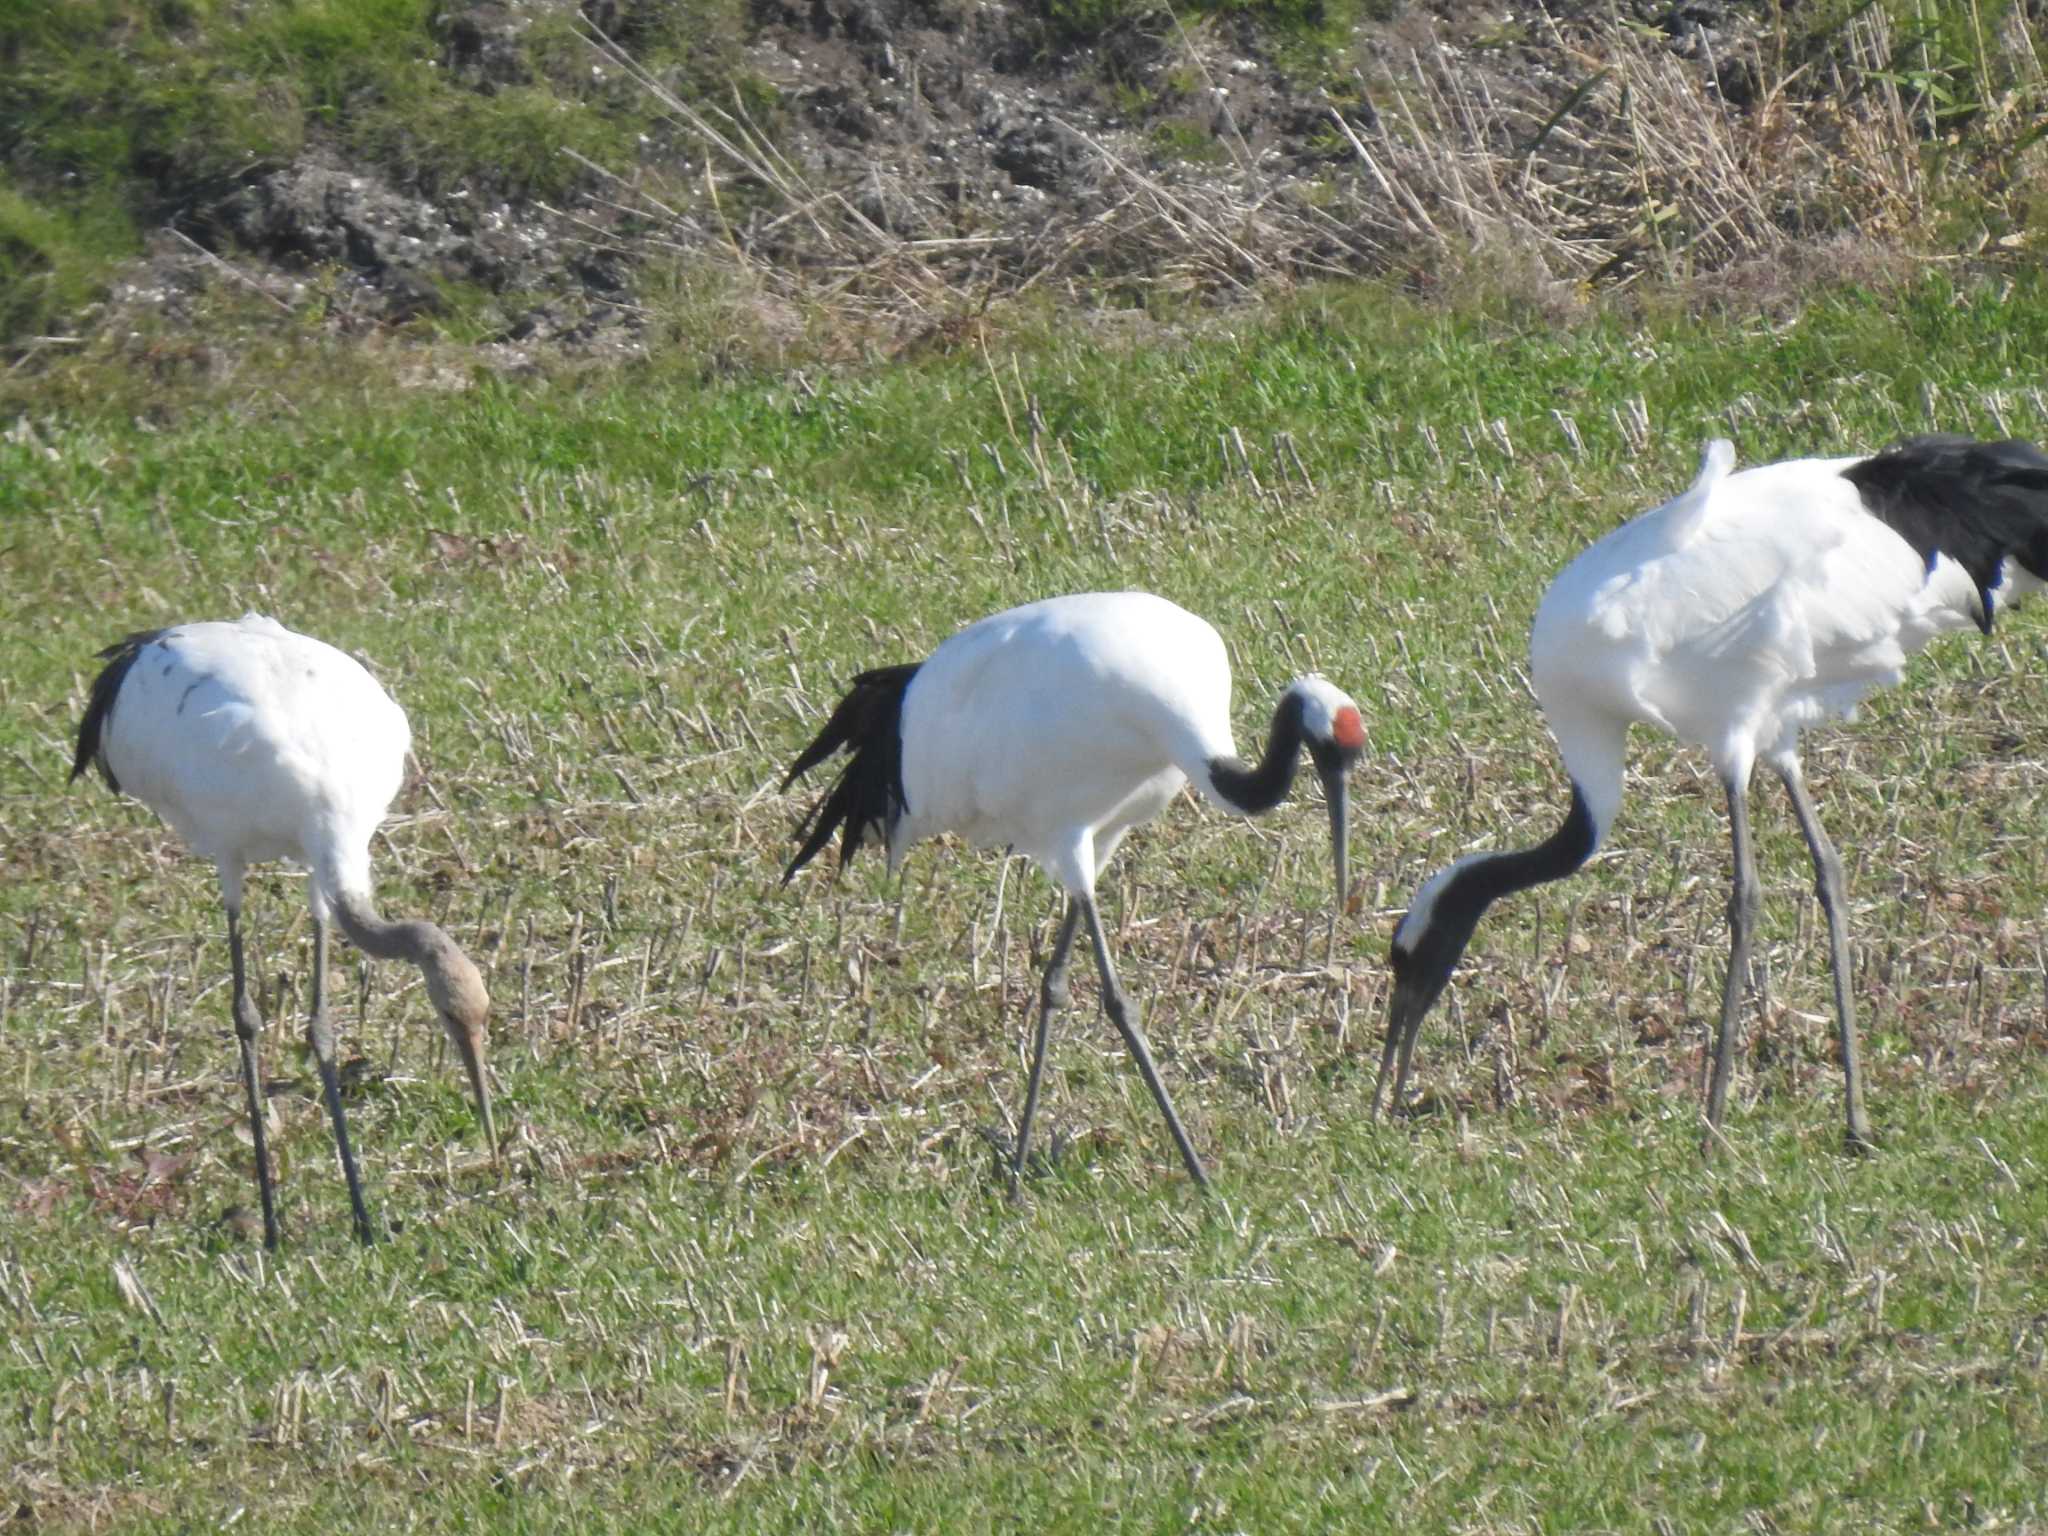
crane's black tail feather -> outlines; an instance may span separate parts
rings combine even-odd
[[[74,782],[85,773],[88,766],[96,763],[107,785],[119,794],[120,787],[105,757],[103,738],[106,724],[126,676],[141,651],[161,637],[167,630],[160,629],[132,633],[97,654],[108,663],[98,675],[90,690],[87,707],[79,728],[70,780]]]
[[[2029,574],[2048,582],[2048,454],[2022,440],[1982,441],[1949,433],[1911,437],[1844,470],[1844,476],[1857,486],[1867,509],[1905,537],[1932,570],[1937,555],[1945,555],[1968,571],[1980,595],[1979,626],[1988,635],[1993,624],[1993,592],[2002,579],[2005,559],[2014,558]]]
[[[851,755],[827,794],[812,809],[796,832],[802,844],[782,876],[786,883],[829,842],[834,831],[843,826],[840,861],[842,868],[858,849],[870,829],[886,843],[890,826],[906,806],[902,777],[901,713],[904,696],[921,662],[868,670],[856,676],[819,735],[801,754],[784,779],[782,788],[787,791],[798,778],[845,747]]]

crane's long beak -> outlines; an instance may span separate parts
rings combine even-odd
[[[1348,792],[1345,763],[1339,761],[1320,769],[1330,822],[1336,900],[1332,921],[1333,925],[1344,913],[1349,890],[1348,867]]]
[[[481,1038],[463,1030],[452,1028],[448,1031],[455,1041],[471,1084],[494,1166],[501,1165],[501,1152],[495,1128],[491,1095],[483,1067]]]
[[[1419,1025],[1421,1013],[1426,1011],[1426,1003],[1418,1007],[1418,999],[1413,988],[1406,984],[1406,978],[1397,975],[1391,997],[1381,1062],[1371,1098],[1370,1117],[1376,1119],[1379,1114],[1383,1096],[1398,1053],[1412,1026]],[[1398,1110],[1400,1092],[1396,1090],[1395,1105]]]
[[[1423,1021],[1443,989],[1449,970],[1433,974],[1405,966],[1397,955],[1394,964],[1394,980],[1389,1005],[1387,1029],[1380,1066],[1371,1101],[1370,1117],[1377,1118],[1390,1071],[1395,1079],[1389,1113],[1398,1113],[1405,1096],[1413,1052]]]

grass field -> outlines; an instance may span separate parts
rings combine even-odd
[[[1397,1126],[1367,1122],[1392,923],[1417,879],[1456,853],[1548,830],[1564,788],[1521,674],[1527,625],[1547,575],[1589,537],[1689,482],[1706,437],[1733,435],[1743,460],[1874,445],[1923,426],[2047,438],[2048,285],[1903,287],[1819,297],[1795,314],[1548,319],[1497,306],[1445,312],[1362,289],[1175,331],[1047,328],[886,366],[812,363],[720,373],[696,361],[519,383],[296,347],[225,363],[168,345],[10,385],[0,471],[0,1404],[0,1492],[17,1520],[51,1529],[970,1530],[1873,1531],[2048,1528],[2048,1132],[2044,655],[2038,614],[1939,647],[1852,727],[1813,739],[1810,777],[1849,866],[1879,1157],[1843,1159],[1822,930],[1797,829],[1776,794],[1758,792],[1766,1000],[1750,1017],[1723,1157],[1698,1158],[1697,1082],[1722,970],[1727,859],[1718,788],[1700,757],[1643,738],[1611,847],[1577,879],[1496,911],[1423,1039],[1421,1113]],[[1057,1159],[1012,1207],[992,1170],[1021,1091],[1027,1008],[1059,903],[1034,871],[933,845],[891,886],[875,862],[777,884],[803,797],[778,776],[857,667],[913,657],[988,609],[1059,590],[1156,589],[1211,617],[1231,645],[1247,744],[1288,675],[1314,664],[1360,697],[1372,742],[1354,784],[1353,868],[1364,898],[1325,964],[1327,841],[1313,796],[1253,825],[1180,801],[1112,867],[1105,898],[1125,977],[1218,1189],[1199,1196],[1081,978],[1048,1077]],[[214,878],[136,804],[63,780],[96,649],[126,630],[257,607],[364,654],[411,712],[421,772],[377,846],[384,907],[442,920],[488,973],[506,1167],[494,1170],[411,971],[336,959],[353,1120],[384,1244],[358,1250],[302,1040],[311,946],[299,875],[268,869],[251,886],[286,1244],[268,1257],[224,1213],[253,1203]]]

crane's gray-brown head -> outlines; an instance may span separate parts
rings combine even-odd
[[[435,928],[435,937],[421,948],[418,959],[429,998],[444,1029],[461,1058],[475,1095],[486,1138],[495,1160],[499,1155],[490,1091],[482,1068],[490,1003],[478,969],[446,934]]]
[[[1436,872],[1422,883],[1395,931],[1389,948],[1393,982],[1389,1031],[1411,1036],[1439,996],[1465,950],[1492,896],[1481,883],[1468,877],[1467,872],[1491,859],[1491,854],[1471,854]]]
[[[1348,772],[1362,757],[1366,740],[1362,713],[1350,696],[1318,674],[1309,674],[1295,680],[1288,690],[1299,702],[1302,737],[1321,781],[1329,813],[1338,912],[1344,909],[1348,895]]]
[[[494,1161],[499,1155],[489,1088],[482,1065],[489,1009],[488,997],[480,973],[443,929],[425,920],[386,920],[377,914],[365,889],[345,887],[329,898],[333,914],[352,942],[374,958],[410,961],[420,969],[431,1002],[443,1027],[461,1057],[470,1080]]]

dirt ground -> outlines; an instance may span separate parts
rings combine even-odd
[[[1520,158],[1531,186],[1570,170],[1579,206],[1588,171],[1617,183],[1596,132],[1563,132],[1567,119],[1613,116],[1604,46],[1620,35],[1713,113],[1736,119],[1757,109],[1758,13],[1714,0],[1637,3],[1632,11],[1483,9],[1442,0],[1362,23],[1315,55],[1244,15],[1155,12],[1079,44],[1052,35],[1043,6],[1011,0],[755,0],[742,66],[758,102],[676,101],[629,176],[591,169],[567,199],[505,202],[482,186],[403,186],[323,145],[174,215],[113,301],[176,319],[224,278],[299,310],[312,294],[339,328],[378,328],[444,309],[449,290],[492,295],[487,342],[513,361],[544,345],[629,353],[645,344],[648,275],[694,253],[737,264],[772,294],[823,293],[881,314],[959,315],[990,299],[1033,290],[1118,307],[1165,291],[1213,296],[1276,282],[1377,270],[1426,286],[1440,273],[1447,243],[1484,243],[1498,216],[1464,199],[1460,163]],[[442,66],[473,89],[491,92],[526,77],[518,37],[535,12],[565,0],[453,8],[436,27]],[[630,0],[583,0],[593,68],[637,80]],[[1601,198],[1595,226],[1559,237],[1604,239],[1602,276],[1627,266],[1630,222]],[[1537,261],[1543,279],[1586,276]],[[657,98],[667,83],[649,76],[637,84]]]

